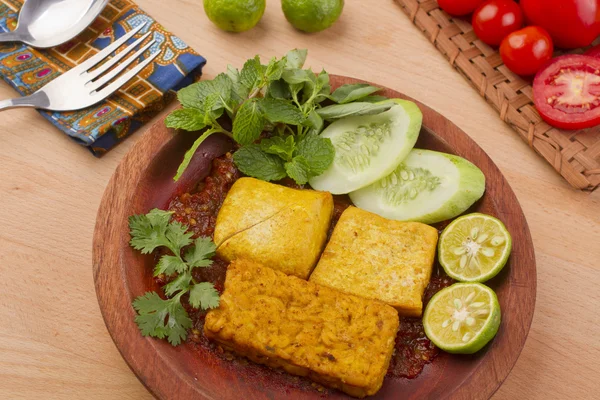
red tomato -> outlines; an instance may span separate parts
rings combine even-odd
[[[595,57],[600,57],[600,45],[598,45],[591,48],[583,54],[590,56]]]
[[[527,24],[540,26],[548,31],[553,39],[556,46],[563,48],[574,48],[588,46],[600,33],[600,2],[597,0],[521,0],[520,3],[526,18]]]
[[[449,14],[455,16],[463,16],[471,13],[485,0],[438,0],[438,3],[441,8]]]
[[[542,118],[552,126],[565,129],[581,129],[595,126],[600,124],[600,59],[583,55],[566,55],[555,58],[550,62],[536,75],[533,86],[533,93],[535,105]]]
[[[487,0],[473,13],[472,23],[475,33],[481,40],[489,45],[498,46],[507,35],[521,28],[523,23],[523,17],[522,12],[518,4],[511,0]]]
[[[553,44],[550,35],[543,29],[539,27],[531,26],[514,32],[508,35],[502,42],[500,48],[500,54],[505,65],[516,74],[526,76],[535,74],[547,61],[551,59],[553,51]]]

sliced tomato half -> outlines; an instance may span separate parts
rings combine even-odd
[[[600,124],[600,58],[582,55],[566,55],[555,58],[545,65],[536,75],[533,86],[534,103],[542,118],[552,126],[564,129],[581,129],[595,126]]]

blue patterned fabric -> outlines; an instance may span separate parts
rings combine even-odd
[[[178,38],[167,31],[151,17],[144,13],[131,0],[111,0],[100,16],[81,34],[71,41],[52,49],[38,50],[19,43],[0,44],[0,76],[22,95],[31,94],[59,75],[82,62],[141,24],[146,23],[145,27],[131,39],[130,43],[149,31],[153,32],[147,42],[155,38],[156,42],[141,59],[159,50],[161,54],[136,77],[105,101],[83,110],[68,112],[54,112],[40,111],[40,114],[78,143],[87,147],[97,156],[102,155],[153,117],[175,98],[175,91],[198,79],[206,60]],[[19,10],[24,0],[0,0],[0,31],[15,30]]]

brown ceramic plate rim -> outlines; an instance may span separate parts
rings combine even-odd
[[[214,398],[198,385],[194,378],[177,368],[161,349],[165,341],[142,337],[134,321],[135,315],[131,302],[134,297],[127,282],[128,244],[129,238],[127,217],[138,211],[132,208],[134,194],[140,190],[140,180],[154,158],[162,151],[167,151],[173,140],[173,133],[165,128],[163,119],[149,129],[124,158],[113,175],[104,194],[97,216],[93,245],[93,267],[95,286],[100,308],[109,333],[126,362],[143,384],[157,397],[163,399]],[[515,306],[520,311],[515,315],[511,315],[511,327],[510,334],[499,331],[498,337],[486,348],[484,357],[472,359],[475,367],[452,392],[444,393],[443,397],[455,399],[487,399],[497,390],[508,375],[519,357],[526,340],[533,317],[536,292],[536,270],[533,246],[527,223],[517,199],[505,178],[487,155],[469,136],[440,114],[420,102],[387,88],[385,95],[408,99],[418,104],[424,115],[423,128],[451,147],[454,154],[467,158],[486,171],[486,196],[491,196],[500,218],[520,229],[519,242],[513,244],[513,257],[520,261],[504,279],[509,279],[507,316]],[[356,79],[331,75],[332,87],[347,83],[364,83]]]

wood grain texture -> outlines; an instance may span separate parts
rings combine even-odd
[[[154,208],[164,208],[174,191],[173,177],[183,155],[191,142],[190,135],[176,135],[160,121],[148,130],[144,137],[125,157],[109,183],[99,209],[93,243],[94,276],[100,308],[110,333],[121,353],[136,375],[160,399],[176,400],[193,398],[236,399],[243,397],[258,399],[286,398],[303,399],[320,398],[320,394],[314,390],[290,389],[277,383],[284,378],[273,372],[269,383],[246,379],[248,367],[237,367],[211,353],[197,353],[191,343],[175,348],[163,341],[142,337],[134,321],[135,314],[131,306],[132,299],[157,288],[151,278],[154,260],[152,256],[142,256],[129,246],[128,216],[145,213]],[[534,252],[528,227],[518,202],[507,182],[487,155],[462,131],[443,116],[423,104],[419,104],[423,117],[423,126],[417,147],[453,153],[468,159],[479,167],[486,177],[486,194],[470,211],[495,215],[504,222],[512,236],[514,245],[509,263],[500,275],[488,283],[498,294],[503,313],[499,332],[491,344],[474,356],[452,356],[444,354],[426,368],[423,374],[412,380],[387,378],[376,399],[438,399],[444,397],[455,399],[487,399],[494,393],[513,367],[525,342],[533,315],[536,291],[536,272]],[[198,149],[203,158],[210,159],[223,153],[207,150],[214,143],[205,143]],[[332,90],[345,83],[358,83],[355,79],[331,76]],[[406,97],[398,92],[388,89],[381,93],[391,98]],[[343,398],[342,393],[335,393],[328,398]]]
[[[520,359],[493,399],[592,399],[600,390],[600,337],[594,333],[600,329],[600,315],[592,310],[600,303],[600,247],[600,191],[588,196],[571,188],[553,169],[527,147],[451,66],[403,14],[393,0],[378,0],[375,4],[361,0],[347,0],[341,20],[331,29],[311,36],[297,32],[286,23],[278,1],[268,1],[266,14],[255,29],[237,36],[220,31],[205,18],[200,0],[138,0],[138,4],[209,59],[204,73],[208,79],[225,70],[228,63],[238,66],[257,53],[265,57],[280,56],[293,47],[309,48],[308,64],[314,68],[382,83],[423,102],[450,119],[476,141],[497,164],[518,197],[531,230],[538,268],[538,290],[533,325]],[[104,189],[123,155],[142,137],[143,129],[99,160],[64,137],[33,110],[14,110],[0,113],[0,275],[3,279],[0,297],[0,399],[149,399],[153,398],[126,365],[107,332],[98,307],[90,264],[95,217]],[[0,98],[15,97],[15,91],[0,83]]]

